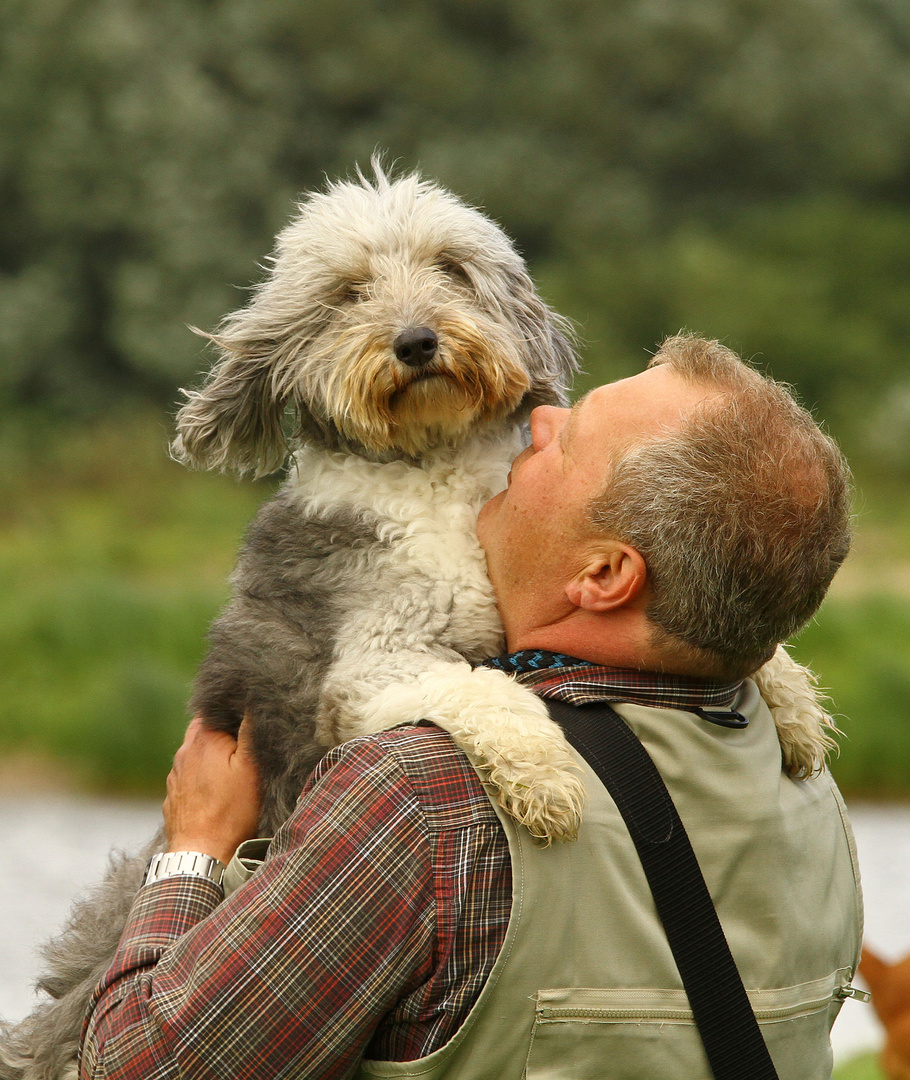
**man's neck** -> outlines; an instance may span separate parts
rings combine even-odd
[[[531,628],[521,632],[515,631],[508,634],[508,652],[536,649],[565,654],[603,666],[703,678],[712,674],[703,661],[654,637],[651,622],[638,611],[618,611],[605,619],[603,614],[594,615],[578,609],[571,617],[546,626]]]
[[[655,665],[661,663],[661,658],[654,656],[643,621],[637,614],[618,612],[610,620],[575,608],[570,617],[547,625],[511,630],[507,635],[509,652],[531,649],[540,649],[567,654],[603,666],[648,670],[663,670]]]

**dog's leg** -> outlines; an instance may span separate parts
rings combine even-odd
[[[826,757],[837,745],[832,735],[839,733],[835,722],[823,707],[820,695],[816,688],[817,679],[812,672],[792,659],[785,647],[780,645],[770,660],[752,676],[760,693],[770,710],[775,722],[782,751],[785,771],[794,778],[806,778],[824,768]]]
[[[498,802],[536,837],[547,842],[575,839],[579,827],[586,794],[581,774],[560,728],[550,717],[543,701],[504,673],[486,668],[471,669],[465,662],[435,663],[411,680],[387,686],[364,704],[359,730],[377,731],[424,718],[445,729],[470,757],[494,791]]]

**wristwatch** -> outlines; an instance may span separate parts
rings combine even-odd
[[[176,875],[199,877],[210,880],[220,887],[226,867],[223,863],[211,856],[198,852],[162,852],[152,856],[148,864],[142,886]]]

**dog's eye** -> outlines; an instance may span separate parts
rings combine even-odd
[[[456,260],[448,257],[442,257],[436,262],[436,266],[440,271],[464,284],[470,284],[470,278],[466,270],[462,264]]]
[[[362,282],[348,282],[339,290],[339,298],[341,302],[348,303],[355,303],[365,298],[367,290],[366,284]]]

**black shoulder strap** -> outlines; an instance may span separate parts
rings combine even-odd
[[[638,738],[617,713],[604,702],[577,707],[548,698],[547,707],[576,750],[587,760],[615,801],[636,846],[698,1027],[715,1080],[778,1080],[776,1073],[690,842],[661,775]]]

